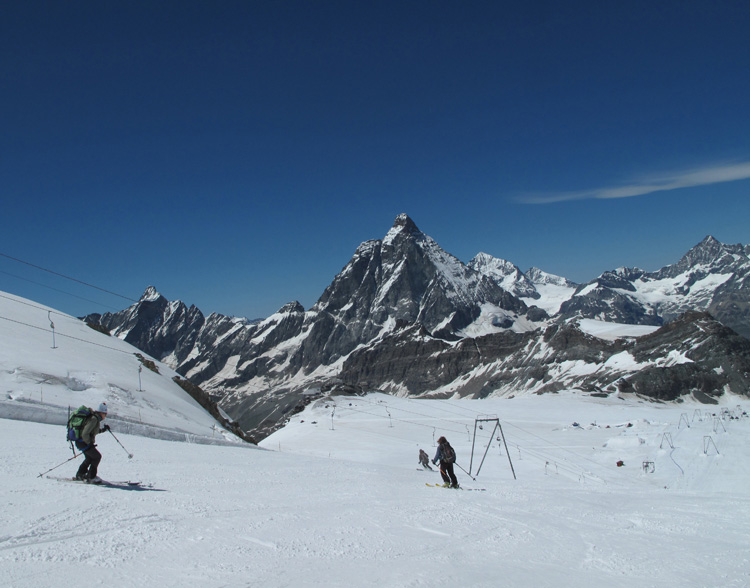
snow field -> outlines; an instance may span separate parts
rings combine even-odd
[[[411,400],[379,395],[316,402],[256,448],[198,445],[116,434],[133,456],[132,461],[107,433],[99,439],[104,458],[99,471],[104,479],[150,481],[154,488],[142,490],[107,489],[40,478],[36,475],[71,456],[58,426],[3,419],[0,435],[6,450],[0,457],[4,506],[0,536],[0,586],[56,586],[75,583],[85,572],[95,585],[140,586],[150,582],[165,586],[501,586],[744,586],[750,582],[750,502],[746,489],[750,474],[743,460],[750,437],[750,419],[725,420],[726,432],[714,433],[711,418],[678,427],[682,417],[707,407],[654,405],[633,399],[595,399],[563,394],[495,401]],[[468,469],[474,418],[481,412],[498,411],[518,479],[514,481],[506,455],[493,440],[476,482],[456,468],[462,486],[487,489],[478,493],[426,487],[440,479],[436,472],[416,471],[419,447],[433,455],[432,436],[446,435],[458,452],[458,463]],[[711,435],[721,453],[703,453],[702,438]],[[665,432],[671,432],[674,449],[658,448]],[[50,474],[73,475],[76,460]],[[645,473],[640,463],[647,457],[656,464],[654,473]],[[483,451],[475,447],[474,476]],[[736,399],[717,409],[736,409]],[[487,442],[490,434],[486,421],[481,432]]]

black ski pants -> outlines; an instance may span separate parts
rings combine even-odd
[[[99,464],[102,458],[102,456],[93,444],[82,452],[85,457],[78,470],[77,477],[93,479],[97,474]]]
[[[440,471],[442,479],[446,483],[450,483],[457,486],[458,482],[456,476],[454,472],[454,464],[446,462],[442,460],[440,462]]]

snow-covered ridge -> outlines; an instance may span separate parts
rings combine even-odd
[[[0,321],[0,381],[4,394],[0,402],[0,415],[60,424],[67,422],[68,407],[96,406],[104,400],[110,408],[109,418],[120,421],[127,430],[150,436],[174,439],[221,439],[240,442],[234,435],[225,430],[173,380],[178,374],[161,362],[153,360],[159,373],[154,372],[137,358],[142,352],[116,337],[110,337],[92,329],[76,318],[13,295],[4,293],[0,297],[0,316],[9,318]]]
[[[538,299],[539,295],[534,285],[526,275],[514,264],[506,260],[496,258],[486,253],[480,252],[468,264],[472,269],[492,278],[505,290],[519,297],[523,298]]]

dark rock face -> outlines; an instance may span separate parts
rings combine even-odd
[[[340,377],[346,383],[393,393],[470,396],[481,398],[491,393],[511,395],[522,391],[540,393],[569,389],[609,393],[633,393],[656,400],[674,400],[685,395],[692,395],[705,402],[730,390],[737,394],[746,395],[750,381],[750,341],[723,326],[706,313],[692,312],[648,335],[635,340],[606,341],[586,334],[573,324],[551,326],[543,332],[491,334],[451,345],[411,329],[396,333],[377,344],[353,353],[344,364]]]
[[[151,287],[136,305],[120,312],[86,316],[87,322],[99,325],[173,367],[201,391],[194,391],[205,406],[219,406],[256,439],[262,439],[312,399],[336,391],[359,393],[375,390],[412,395],[483,397],[575,389],[598,394],[631,393],[658,400],[673,400],[689,394],[706,402],[727,391],[747,395],[750,388],[750,342],[704,312],[707,307],[741,325],[750,326],[747,279],[749,248],[723,245],[709,238],[691,250],[679,263],[652,274],[622,267],[580,287],[553,318],[537,306],[528,307],[514,292],[534,301],[533,284],[546,284],[573,290],[575,284],[532,268],[525,277],[512,264],[486,256],[476,257],[471,268],[443,250],[405,215],[400,215],[384,239],[364,242],[310,310],[293,301],[265,320],[250,321],[213,314],[206,318],[197,308],[167,300]],[[577,326],[580,317],[623,323],[660,326],[651,336],[610,341],[588,335]],[[645,304],[641,288],[658,280],[676,289],[673,297],[666,296],[657,304]]]
[[[626,324],[659,325],[663,324],[663,319],[650,308],[628,295],[609,287],[599,286],[590,290],[584,295],[575,295],[561,305],[560,316],[569,318],[578,317],[604,320]]]
[[[197,335],[204,323],[204,315],[194,306],[188,307],[180,301],[171,303],[153,288],[148,287],[139,302],[127,309],[116,313],[94,314],[83,317],[85,321],[105,327],[112,335],[117,336],[154,357],[163,358],[165,349],[175,354],[179,362],[187,356],[195,344]]]

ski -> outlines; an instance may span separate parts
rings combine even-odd
[[[449,489],[454,489],[470,491],[486,491],[486,489],[484,488],[468,488],[461,486],[457,488],[452,488],[449,486],[447,487],[441,484],[432,484],[426,483],[425,485],[429,487]]]
[[[118,481],[109,481],[103,480],[99,483],[93,483],[82,480],[78,480],[74,478],[53,476],[45,476],[49,479],[65,482],[69,482],[91,486],[98,486],[114,488],[148,488],[152,486],[149,484],[144,484],[139,481],[132,481],[128,480]]]

